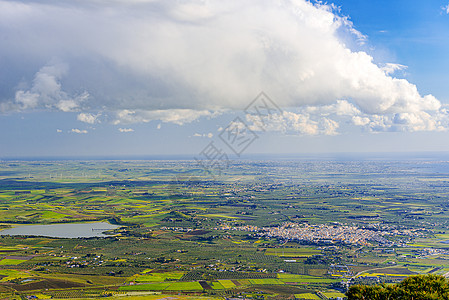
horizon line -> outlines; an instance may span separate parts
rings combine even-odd
[[[432,160],[439,159],[445,159],[449,160],[449,151],[395,151],[391,152],[331,152],[309,153],[249,153],[238,156],[233,154],[229,155],[229,159],[234,161],[243,160],[269,159],[278,160],[292,159],[305,160],[349,160],[372,159],[376,160],[381,159],[391,159],[398,160],[417,159],[421,160],[426,159]],[[198,154],[157,154],[137,155],[124,154],[120,155],[51,155],[45,156],[41,155],[31,156],[0,156],[0,161],[47,161],[72,160],[77,161],[102,160],[107,161],[134,160],[138,161],[151,160],[180,160],[194,161]]]

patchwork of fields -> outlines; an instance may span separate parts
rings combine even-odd
[[[448,174],[423,172],[432,163],[402,162],[356,162],[341,164],[337,162],[234,162],[219,179],[212,179],[197,169],[194,162],[176,161],[42,162],[0,162],[0,215],[0,228],[31,224],[51,224],[100,221],[120,225],[105,237],[79,238],[57,238],[46,236],[0,236],[0,298],[16,299],[33,295],[39,299],[123,297],[127,299],[166,299],[244,297],[282,299],[329,299],[341,297],[349,284],[361,283],[395,282],[413,274],[449,274],[449,244],[447,196],[449,192]],[[315,241],[292,236],[287,229],[297,225],[309,228],[305,234],[320,234],[320,239]],[[370,233],[370,239],[361,239],[338,237],[339,232]],[[277,235],[270,236],[259,228],[268,228]]]

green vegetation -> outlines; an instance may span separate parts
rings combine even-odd
[[[147,272],[142,275],[137,275],[130,279],[136,282],[158,282],[168,280],[176,280],[181,279],[184,274],[185,273],[180,271],[178,272],[174,272],[154,273],[149,273]]]
[[[313,293],[305,293],[301,294],[296,294],[295,297],[297,299],[301,299],[316,300],[320,300],[321,298],[317,295]]]
[[[21,263],[26,261],[27,260],[13,259],[4,259],[0,261],[0,265],[17,265]]]
[[[350,287],[348,293],[347,291],[348,300],[354,300],[371,299],[376,300],[399,299],[410,300],[419,299],[426,300],[449,299],[449,284],[447,279],[443,276],[431,275],[415,275],[407,278],[398,284],[388,285],[378,285],[374,286],[356,285]]]
[[[156,283],[154,284],[143,284],[139,285],[127,286],[120,287],[120,290],[136,290],[140,291],[141,290],[149,290],[156,291],[168,289],[166,288],[170,286],[170,283]]]
[[[297,258],[308,257],[322,253],[320,251],[313,248],[289,248],[285,249],[283,248],[281,249],[267,249],[265,253],[267,255],[275,255],[281,257],[288,257]]]
[[[0,298],[17,299],[26,297],[96,299],[106,296],[146,299],[172,297],[179,299],[190,297],[222,298],[245,297],[275,299],[329,299],[343,297],[347,286],[379,290],[390,289],[407,277],[422,274],[443,275],[449,272],[448,216],[449,175],[431,171],[446,165],[440,162],[334,162],[292,161],[235,163],[215,180],[197,168],[194,162],[178,161],[76,161],[42,162],[0,162],[0,229],[26,225],[102,221],[122,226],[105,237],[71,239],[33,236],[0,236]]]

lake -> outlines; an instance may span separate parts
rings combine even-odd
[[[102,232],[109,230],[113,230],[122,226],[117,225],[113,225],[106,222],[96,222],[92,223],[74,223],[62,224],[40,225],[22,225],[0,231],[0,235],[27,235],[42,236],[62,238],[77,238],[100,237],[107,237],[107,235]]]

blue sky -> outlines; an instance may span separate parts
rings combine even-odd
[[[0,157],[77,156],[131,156],[184,154],[197,157],[211,142],[224,152],[233,152],[223,139],[234,127],[243,136],[258,136],[242,153],[292,153],[447,151],[449,147],[449,92],[447,88],[449,60],[449,1],[374,1],[338,0],[324,4],[299,0],[268,1],[254,0],[201,1],[197,0],[170,2],[160,0],[146,1],[0,1]],[[262,91],[279,107],[262,117],[244,110]]]
[[[357,1],[333,1],[340,6],[343,13],[350,16],[357,29],[367,35],[370,42],[376,49],[371,53],[381,61],[392,60],[408,66],[407,78],[418,85],[424,93],[431,93],[445,101],[449,100],[446,86],[447,78],[447,71],[449,67],[449,60],[448,56],[449,42],[447,32],[449,24],[448,15],[442,8],[447,7],[447,1],[420,1],[416,0],[408,1],[401,0],[395,1]]]

